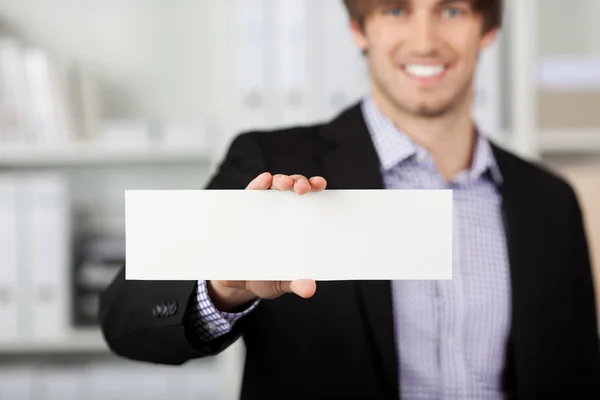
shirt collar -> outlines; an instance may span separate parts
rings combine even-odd
[[[388,171],[405,161],[413,157],[419,160],[427,160],[431,158],[426,150],[415,143],[402,131],[397,128],[380,110],[374,102],[371,96],[363,98],[361,105],[366,124],[370,133],[383,170]],[[502,177],[489,142],[478,130],[473,156],[473,161],[468,173],[470,178],[474,180],[488,173],[496,185],[501,185]]]

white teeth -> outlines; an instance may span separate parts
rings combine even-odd
[[[444,65],[406,65],[405,68],[406,72],[417,77],[431,77],[436,76],[444,72],[445,68]]]

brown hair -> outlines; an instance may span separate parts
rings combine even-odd
[[[399,4],[403,3],[407,0],[343,0],[349,15],[350,19],[358,23],[363,29],[365,20],[370,13],[380,6]],[[474,10],[482,15],[484,19],[484,32],[486,33],[493,29],[502,27],[502,0],[470,0]]]

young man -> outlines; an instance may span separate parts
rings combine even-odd
[[[236,137],[208,189],[293,190],[300,194],[326,189],[453,188],[455,208],[453,281],[447,282],[321,282],[306,281],[286,282],[127,282],[122,272],[102,296],[100,320],[107,341],[114,352],[128,358],[166,364],[180,364],[196,358],[217,354],[243,335],[247,350],[242,398],[503,399],[600,398],[600,355],[593,287],[587,245],[579,205],[573,190],[561,179],[493,145],[474,126],[471,113],[474,74],[479,52],[494,42],[501,18],[501,0],[345,0],[356,44],[369,60],[371,94],[326,124],[274,132],[250,132]],[[311,263],[312,251],[289,244],[290,257],[301,257]],[[269,242],[247,257],[269,257]]]

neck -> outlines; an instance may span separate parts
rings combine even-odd
[[[400,109],[384,99],[383,97],[373,93],[373,100],[380,109],[392,122],[398,129],[403,131],[414,142],[425,149],[434,159],[437,170],[446,180],[450,180],[460,172],[470,167],[472,161],[472,157],[475,140],[474,128],[471,116],[471,100],[465,101],[450,112],[437,117],[425,117],[412,114]]]

